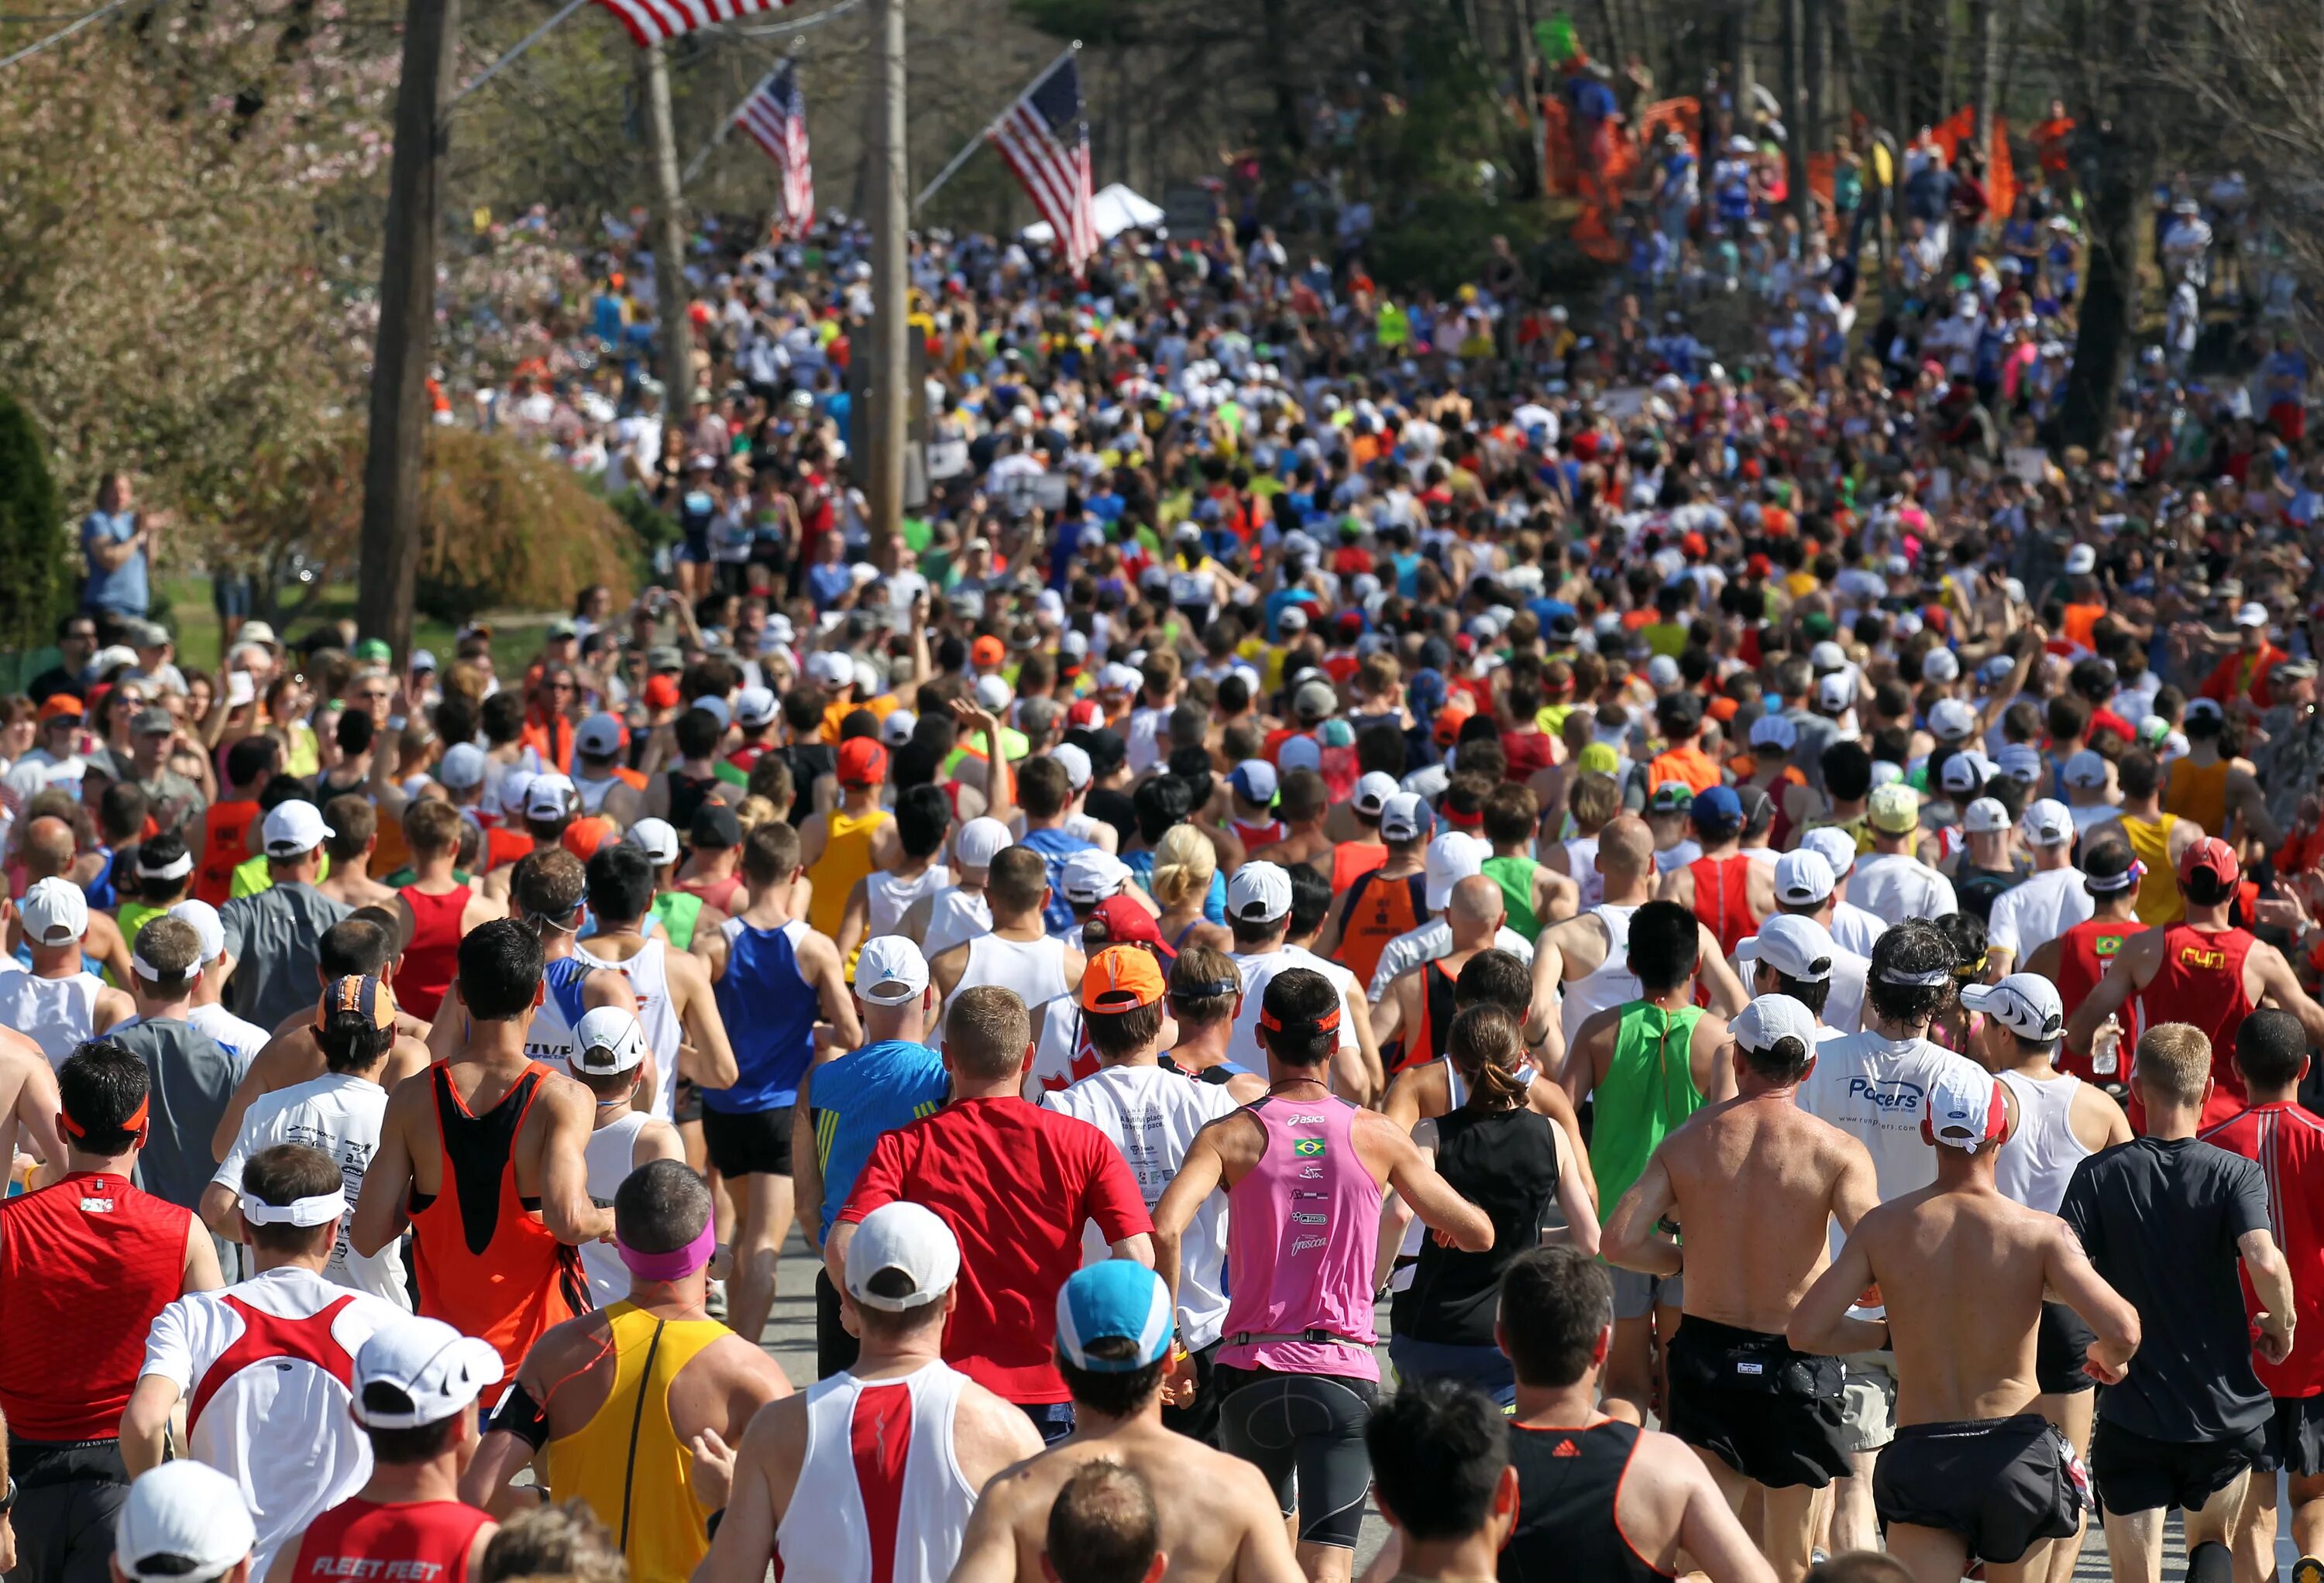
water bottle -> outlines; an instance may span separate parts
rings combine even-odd
[[[2094,1034],[2091,1044],[2091,1063],[2093,1074],[2103,1077],[2111,1077],[2117,1073],[2120,1065],[2119,1052],[2122,1036],[2122,1028],[2117,1017],[2110,1015]]]

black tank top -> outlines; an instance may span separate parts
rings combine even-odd
[[[680,833],[688,831],[695,815],[717,782],[717,777],[694,778],[678,770],[666,771],[669,786],[669,822]]]
[[[1556,1583],[1585,1578],[1593,1583],[1647,1583],[1670,1578],[1638,1555],[1621,1531],[1615,1505],[1641,1431],[1618,1420],[1581,1430],[1510,1427],[1511,1454],[1521,1481],[1518,1521],[1499,1559],[1499,1583]]]
[[[1462,1196],[1487,1212],[1494,1226],[1493,1250],[1475,1254],[1441,1245],[1434,1237],[1424,1238],[1409,1290],[1398,1295],[1392,1312],[1393,1332],[1406,1339],[1455,1345],[1491,1347],[1500,1275],[1519,1252],[1538,1244],[1541,1221],[1559,1180],[1556,1129],[1545,1118],[1525,1107],[1487,1111],[1471,1105],[1437,1118],[1437,1170]]]

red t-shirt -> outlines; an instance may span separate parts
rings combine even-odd
[[[2309,1330],[2310,1324],[2324,1327],[2324,1122],[2294,1103],[2272,1103],[2247,1109],[2200,1136],[2207,1142],[2258,1162],[2266,1179],[2273,1232],[2287,1263],[2295,1294],[2294,1348],[2284,1363],[2273,1365],[2254,1353],[2255,1371],[2273,1397],[2300,1398],[2324,1394],[2324,1329]],[[2256,1312],[2257,1302],[2247,1275],[2242,1277],[2248,1307]]]
[[[960,1243],[959,1298],[943,1338],[944,1360],[1005,1399],[1026,1404],[1067,1401],[1070,1395],[1054,1364],[1056,1293],[1082,1263],[1082,1226],[1093,1219],[1108,1243],[1153,1230],[1143,1195],[1120,1150],[1099,1127],[1012,1097],[955,1101],[929,1117],[881,1137],[837,1219],[853,1223],[897,1199],[920,1203],[945,1219]]]
[[[1505,751],[1507,781],[1523,784],[1537,772],[1551,768],[1555,760],[1555,739],[1539,731],[1511,731],[1503,733],[1500,740]]]

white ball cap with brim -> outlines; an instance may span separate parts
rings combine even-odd
[[[2043,766],[2040,750],[2032,743],[2008,743],[2000,748],[1995,757],[1999,771],[2014,779],[2029,786],[2039,782]]]
[[[1832,712],[1844,711],[1851,707],[1854,701],[1854,687],[1852,678],[1845,671],[1836,671],[1822,676],[1816,685],[1816,704],[1819,708]]]
[[[1787,716],[1778,713],[1766,713],[1754,722],[1749,732],[1749,744],[1755,748],[1767,748],[1787,752],[1793,750],[1796,741],[1796,726]]]
[[[1817,642],[1811,648],[1810,656],[1812,669],[1818,675],[1844,670],[1848,664],[1845,650],[1834,640],[1825,640]]]
[[[898,709],[890,712],[881,722],[881,737],[883,743],[891,748],[899,748],[910,743],[918,722],[918,715],[910,710]]]
[[[1837,949],[1828,929],[1812,919],[1796,915],[1778,913],[1770,916],[1756,934],[1739,943],[1734,954],[1739,962],[1762,962],[1786,977],[1802,982],[1818,982],[1830,979]]]
[[[1093,768],[1091,760],[1085,750],[1074,743],[1064,743],[1052,750],[1050,756],[1066,770],[1069,789],[1077,792],[1088,787],[1092,778]]]
[[[179,1459],[152,1468],[131,1483],[115,1523],[114,1559],[121,1573],[142,1583],[189,1583],[220,1577],[250,1556],[255,1542],[255,1527],[240,1486],[226,1474],[199,1460]]]
[[[1932,705],[1928,715],[1928,729],[1940,741],[1957,741],[1973,735],[1977,725],[1977,713],[1970,705],[1960,699],[1945,698]]]
[[[619,753],[622,740],[622,724],[613,713],[600,712],[584,720],[575,734],[575,748],[577,752],[592,758],[612,757]]]
[[[740,726],[754,729],[772,724],[779,713],[778,700],[772,691],[762,686],[744,687],[736,696],[733,707],[733,722]]]
[[[954,853],[962,869],[979,871],[984,870],[1000,852],[1014,843],[1014,836],[1004,823],[989,817],[980,816],[963,824],[954,839]]]
[[[979,677],[974,685],[976,702],[984,709],[997,713],[1007,709],[1013,695],[1008,683],[997,674],[988,674]]]
[[[2097,557],[2095,547],[2086,544],[2075,544],[2068,551],[2064,564],[2066,574],[2076,575],[2089,574],[2095,569]]]
[[[904,1312],[940,1301],[958,1277],[960,1260],[958,1240],[945,1221],[927,1207],[900,1200],[882,1205],[859,1221],[846,1251],[844,1276],[849,1295],[860,1305],[889,1312]]]
[[[1973,1153],[2004,1137],[2006,1131],[2006,1113],[2001,1083],[1987,1072],[1966,1061],[1952,1061],[1941,1065],[1928,1088],[1925,1125],[1933,1142]]]
[[[60,946],[83,938],[88,932],[89,911],[85,892],[62,877],[49,877],[32,885],[16,905],[27,939],[42,946]]]
[[[2244,603],[2238,610],[2234,623],[2238,627],[2265,628],[2269,622],[2268,613],[2264,606],[2255,602]]]
[[[1828,859],[1821,852],[1804,845],[1779,856],[1775,865],[1773,881],[1777,900],[1784,906],[1815,906],[1831,897],[1838,879]]]
[[[857,959],[853,984],[855,995],[867,1004],[883,1007],[905,1006],[921,998],[930,982],[928,965],[918,945],[905,935],[889,934],[873,937],[863,944]]]
[[[373,1334],[357,1353],[354,1362],[352,1413],[359,1423],[376,1429],[416,1429],[453,1416],[505,1377],[502,1358],[489,1342],[465,1336],[442,1321],[417,1316],[392,1321]]]
[[[1124,882],[1131,878],[1131,871],[1120,859],[1100,849],[1090,849],[1073,853],[1063,865],[1059,888],[1069,904],[1093,906],[1117,893]]]
[[[1399,791],[1385,798],[1380,812],[1380,832],[1384,841],[1406,842],[1425,836],[1434,828],[1434,818],[1425,800],[1417,794]]]
[[[2054,799],[2036,799],[2027,806],[2021,821],[2023,830],[2030,844],[2043,847],[2068,844],[2075,839],[2076,830],[2071,812],[2065,805]]]
[[[733,711],[725,699],[713,695],[706,695],[694,700],[690,707],[711,715],[722,732],[733,722]]]
[[[1991,834],[2006,831],[2011,826],[2006,806],[1997,798],[1980,796],[1970,801],[1962,813],[1962,828],[1969,834]]]
[[[483,785],[489,763],[485,751],[473,743],[456,743],[447,750],[436,768],[436,780],[448,790],[463,791]]]
[[[625,1008],[602,1007],[587,1012],[575,1027],[571,1068],[576,1075],[614,1075],[641,1066],[649,1051],[638,1017]]]
[[[1244,863],[1229,880],[1226,910],[1230,919],[1251,923],[1271,923],[1287,916],[1292,906],[1292,887],[1286,871],[1278,865],[1265,861]]]
[[[1364,773],[1358,780],[1353,789],[1351,804],[1357,813],[1376,817],[1382,814],[1388,800],[1397,795],[1397,783],[1395,778],[1380,771]]]
[[[189,899],[175,904],[168,909],[169,916],[188,923],[196,931],[203,963],[216,962],[226,954],[226,942],[221,917],[214,906],[197,899]]]
[[[1991,1016],[2022,1038],[2047,1044],[2061,1036],[2065,1017],[2061,998],[2052,980],[2028,971],[2010,974],[1993,985],[1963,986],[1959,996],[1965,1009]]]
[[[845,653],[835,650],[823,650],[811,655],[807,662],[808,676],[815,681],[831,686],[852,685],[854,679],[854,668],[852,659]]]
[[[1818,1025],[1816,1017],[1803,1002],[1788,995],[1771,993],[1756,997],[1731,1023],[1729,1032],[1739,1048],[1753,1051],[1770,1051],[1784,1038],[1797,1039],[1811,1054],[1818,1048]]]
[[[1852,868],[1856,858],[1856,839],[1849,831],[1828,826],[1804,833],[1800,839],[1800,850],[1812,850],[1823,856],[1836,879],[1845,878]]]
[[[2091,750],[2083,749],[2070,756],[2059,772],[2061,782],[2067,786],[2087,788],[2103,787],[2107,782],[2107,768],[2106,759]]]
[[[272,858],[294,858],[313,851],[336,832],[326,824],[318,809],[310,802],[295,798],[279,805],[266,815],[262,827],[262,840],[266,855]]]
[[[1440,911],[1449,907],[1452,888],[1460,880],[1481,873],[1481,862],[1492,854],[1489,846],[1480,839],[1457,830],[1438,834],[1430,843],[1425,856],[1425,902],[1430,911]]]
[[[1960,668],[1958,656],[1950,649],[1937,648],[1932,649],[1923,656],[1921,667],[1922,679],[1925,682],[1948,685],[1960,679]]]
[[[1997,772],[1997,767],[1982,755],[1972,750],[1957,751],[1947,759],[1940,778],[1942,787],[1947,793],[1974,795]]]
[[[1293,735],[1281,743],[1277,752],[1278,767],[1283,773],[1297,770],[1320,771],[1322,764],[1322,747],[1314,737],[1305,735]]]
[[[648,817],[641,819],[629,829],[624,837],[626,842],[643,851],[657,868],[676,861],[679,855],[679,840],[674,827],[660,818]]]
[[[577,802],[577,792],[570,779],[561,774],[543,773],[535,776],[529,784],[523,804],[524,816],[530,821],[551,822],[564,818],[575,811]]]

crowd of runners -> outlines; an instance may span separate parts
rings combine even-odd
[[[595,588],[519,664],[480,627],[439,656],[241,619],[215,674],[188,668],[145,609],[145,527],[118,480],[89,517],[90,597],[26,695],[0,705],[8,951],[0,976],[0,1405],[8,1431],[0,1553],[12,1583],[479,1583],[520,1577],[805,1583],[1345,1583],[1370,1509],[1390,1528],[1370,1576],[1409,1578],[2024,1579],[2063,1583],[2096,1527],[2118,1583],[2156,1580],[2173,1508],[2199,1583],[2275,1576],[2280,1470],[2302,1558],[2324,1538],[2324,1124],[2311,1111],[2324,851],[2303,364],[2287,354],[2205,393],[2151,364],[2107,455],[2046,446],[2032,395],[1983,385],[1906,321],[1860,364],[1813,338],[1735,373],[1625,299],[1587,343],[1502,272],[1442,307],[1379,297],[1356,256],[1295,264],[1271,237],[1109,250],[1077,296],[1013,245],[933,237],[914,254],[930,375],[932,506],[876,545],[846,476],[848,339],[863,284],[844,232],[770,247],[707,242],[696,285],[702,385],[684,423],[665,423],[627,319],[650,260],[625,253],[585,335],[499,413],[652,493],[679,527],[669,581],[629,603]],[[813,1292],[813,1379],[761,1346],[778,1294]],[[1970,236],[1970,311],[2014,310]]]

